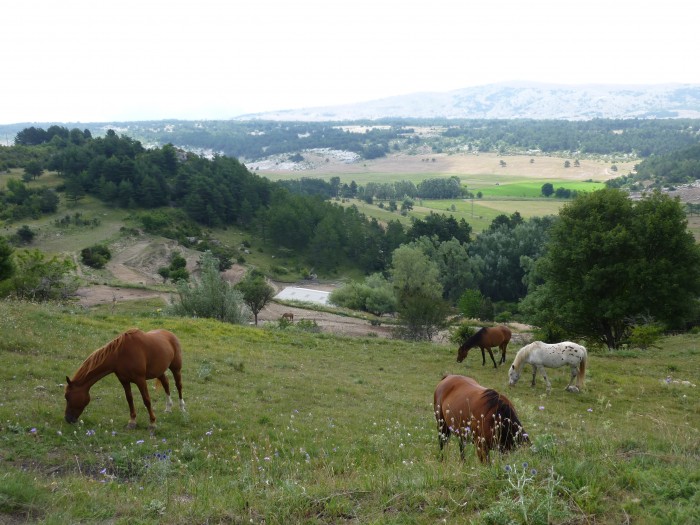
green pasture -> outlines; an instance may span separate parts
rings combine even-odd
[[[535,181],[517,181],[486,185],[470,187],[470,191],[480,191],[485,198],[537,198],[542,197],[541,189],[544,183],[551,183],[555,189],[562,188],[579,192],[590,192],[605,188],[605,184],[600,182],[590,182],[559,180],[537,180]]]
[[[154,301],[86,311],[73,305],[44,305],[1,301],[0,316],[0,523],[81,523],[141,524],[239,523],[433,523],[650,524],[700,522],[700,335],[682,335],[663,339],[656,350],[591,353],[585,390],[579,394],[566,393],[567,370],[549,370],[554,389],[548,396],[541,382],[531,389],[527,370],[518,386],[507,388],[507,369],[519,345],[511,342],[504,367],[481,366],[481,356],[473,350],[462,365],[455,362],[456,349],[450,345],[367,338],[354,339],[305,332],[295,327],[240,327],[207,320],[167,317]],[[158,416],[156,432],[148,433],[146,412],[136,394],[138,427],[127,431],[128,409],[121,386],[112,374],[91,388],[92,400],[76,425],[64,423],[63,383],[89,354],[126,329],[168,328],[180,338],[184,351],[183,381],[187,412],[164,413],[163,392],[151,390]],[[510,397],[533,444],[508,455],[494,454],[490,464],[479,464],[471,444],[463,462],[454,441],[440,457],[431,399],[435,386],[445,372],[464,373]]]

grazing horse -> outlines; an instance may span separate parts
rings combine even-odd
[[[150,417],[150,428],[154,430],[156,418],[152,408],[146,380],[156,378],[162,385],[167,396],[166,411],[170,411],[172,406],[169,385],[165,372],[168,368],[173,375],[179,396],[180,408],[184,411],[185,407],[182,395],[181,369],[182,361],[182,353],[179,341],[173,333],[162,329],[145,332],[138,329],[130,329],[91,354],[82,364],[71,379],[66,377],[65,397],[66,401],[65,420],[69,423],[75,423],[90,401],[89,389],[99,380],[112,373],[116,375],[123,387],[130,410],[130,419],[127,428],[136,428],[136,414],[131,389],[132,382],[137,385]]]
[[[544,367],[557,368],[567,365],[571,367],[571,378],[566,390],[572,392],[578,392],[583,388],[586,373],[587,351],[585,347],[569,341],[552,344],[548,344],[540,341],[536,341],[525,346],[518,351],[509,370],[509,385],[514,386],[519,379],[525,364],[531,364],[533,368],[532,384],[534,388],[537,371],[541,371],[549,393],[551,389],[551,385]],[[576,378],[576,386],[572,385]]]
[[[511,338],[511,331],[508,327],[501,325],[491,327],[483,327],[470,337],[459,347],[458,351],[457,362],[462,362],[467,356],[470,349],[477,346],[481,349],[482,355],[482,366],[485,366],[485,351],[487,349],[496,369],[497,367],[491,348],[496,346],[500,348],[501,352],[501,358],[498,364],[505,363],[507,346]]]
[[[289,322],[293,322],[294,315],[290,312],[287,312],[282,314],[282,319],[285,319],[291,321]]]
[[[455,434],[459,440],[461,458],[464,459],[464,447],[468,438],[473,439],[480,462],[488,462],[490,449],[496,449],[501,452],[506,452],[529,440],[518,418],[515,408],[507,398],[494,390],[479,385],[474,379],[459,375],[446,375],[437,386],[434,395],[434,411],[438,426],[439,447],[441,452],[451,433]]]

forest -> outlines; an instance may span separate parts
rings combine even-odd
[[[506,318],[516,313],[551,311],[555,291],[547,291],[563,272],[551,272],[552,238],[558,238],[558,250],[568,250],[569,234],[561,229],[559,217],[522,218],[518,213],[497,216],[490,227],[476,236],[467,221],[442,213],[431,213],[423,218],[413,218],[408,226],[395,219],[382,223],[361,213],[356,206],[342,206],[340,200],[358,195],[394,198],[402,192],[407,207],[413,195],[452,199],[463,192],[458,178],[428,179],[416,185],[406,183],[378,184],[354,188],[336,179],[274,182],[248,170],[237,158],[221,155],[209,158],[168,145],[147,148],[139,141],[111,130],[97,138],[89,131],[53,126],[46,131],[31,127],[18,133],[15,146],[0,148],[0,161],[8,168],[24,168],[23,180],[11,179],[0,191],[0,219],[9,223],[56,212],[59,194],[68,202],[76,203],[89,194],[109,206],[134,211],[143,230],[177,240],[181,245],[215,252],[225,268],[237,254],[222,246],[203,232],[219,228],[237,227],[277,250],[287,251],[306,271],[332,275],[351,270],[369,276],[368,288],[389,278],[400,282],[398,261],[424,261],[425,269],[404,275],[403,307],[419,296],[435,303],[456,307],[469,293],[478,295],[477,311],[482,318]],[[644,279],[654,280],[652,289],[659,290],[660,272],[672,282],[686,278],[685,293],[694,294],[697,271],[693,270],[697,247],[685,229],[682,206],[661,195],[651,195],[635,206],[623,205],[615,178],[606,194],[574,200],[581,209],[572,208],[574,225],[584,216],[600,214],[601,223],[582,228],[582,232],[605,234],[624,224],[628,236],[611,238],[604,249],[613,267],[634,268],[617,253],[634,254],[647,247],[652,254],[661,250],[661,243],[676,254],[675,266],[654,272],[644,267],[624,281],[620,268],[613,280],[637,287],[650,285]],[[645,173],[649,180],[674,182],[693,178],[698,149],[697,145],[642,160],[636,173]],[[665,308],[672,316],[641,302],[631,309],[639,316],[650,315],[676,327],[695,322],[698,313],[690,296],[682,308]],[[618,346],[627,334],[634,317],[627,310],[621,326],[610,326],[606,316],[595,329],[607,345]],[[49,189],[38,184],[45,169],[59,174],[60,186]],[[594,240],[577,239],[579,246],[589,244],[591,263],[602,258]],[[416,275],[431,276],[433,284],[421,290],[413,287]],[[10,242],[20,243],[31,238],[30,232],[21,228]],[[636,228],[665,210],[643,231]],[[584,263],[579,253],[575,268],[580,272]],[[417,310],[427,311],[424,303],[412,305]],[[374,310],[375,314],[385,312],[390,304]],[[655,234],[654,248],[645,236]],[[612,216],[604,210],[612,207],[617,211]],[[566,325],[568,320],[559,318],[558,326]],[[560,263],[565,269],[571,260]]]
[[[370,121],[335,122],[296,122],[249,120],[189,121],[172,120],[116,123],[91,123],[82,131],[55,124],[44,130],[35,126],[25,127],[16,134],[15,146],[30,146],[50,142],[57,135],[59,141],[79,141],[82,135],[103,135],[109,129],[118,129],[144,144],[156,146],[171,144],[179,148],[197,152],[206,151],[237,158],[243,162],[251,162],[275,155],[294,155],[306,149],[334,149],[351,151],[366,159],[381,157],[393,151],[411,151],[422,146],[434,152],[498,152],[504,154],[519,152],[560,153],[583,155],[631,155],[640,158],[662,155],[697,144],[700,125],[699,119],[599,119],[583,121],[513,119],[508,120],[410,119],[382,119]]]

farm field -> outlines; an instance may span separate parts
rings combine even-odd
[[[590,181],[601,182],[631,172],[638,161],[634,160],[603,159],[597,160],[582,159],[579,166],[564,167],[564,163],[573,159],[546,156],[534,157],[524,155],[500,156],[494,153],[476,154],[435,154],[415,155],[397,154],[374,160],[351,163],[330,160],[313,164],[304,169],[276,169],[255,170],[258,174],[274,180],[308,177],[326,179],[335,176],[340,177],[341,182],[349,183],[353,180],[361,186],[369,182],[389,182],[409,180],[416,184],[425,179],[456,176],[460,178],[462,184],[479,188],[523,180],[548,182],[563,181]],[[610,170],[614,163],[618,171]],[[506,162],[506,166],[501,166],[500,161]]]
[[[405,342],[370,337],[350,338],[286,329],[233,326],[212,321],[166,317],[151,301],[113,315],[107,310],[86,311],[75,305],[44,305],[1,301],[0,312],[0,522],[5,523],[446,523],[636,523],[641,524],[696,523],[700,520],[700,335],[665,337],[655,349],[610,353],[591,349],[586,386],[581,394],[566,393],[567,371],[550,370],[553,390],[548,396],[541,382],[530,389],[527,372],[516,387],[507,387],[507,369],[519,345],[511,343],[504,367],[481,366],[481,356],[473,350],[462,365],[455,362],[456,349],[446,344]],[[133,326],[170,329],[181,339],[184,355],[183,380],[187,412],[163,413],[163,392],[152,392],[159,423],[154,435],[148,434],[146,413],[136,394],[138,428],[127,431],[128,410],[121,385],[110,375],[91,389],[92,400],[76,425],[64,423],[63,383],[90,353]],[[465,373],[510,397],[533,444],[504,457],[494,453],[491,464],[479,464],[471,444],[462,463],[454,441],[440,458],[432,407],[432,392],[444,373]]]

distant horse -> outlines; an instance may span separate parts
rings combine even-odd
[[[536,374],[538,370],[542,373],[548,393],[551,389],[551,385],[544,367],[557,368],[567,365],[571,367],[571,378],[566,391],[577,392],[583,388],[586,373],[587,351],[585,347],[569,341],[552,344],[548,344],[540,341],[535,341],[520,349],[517,353],[509,370],[509,385],[514,386],[519,379],[525,364],[531,364],[533,368],[532,386],[535,387]],[[576,386],[572,385],[576,378]]]
[[[459,375],[446,375],[437,386],[434,395],[434,410],[438,426],[439,447],[441,452],[452,432],[459,438],[460,456],[464,460],[464,448],[468,438],[474,442],[480,462],[488,462],[490,450],[496,449],[502,453],[513,449],[520,444],[528,442],[528,438],[518,418],[515,408],[507,398],[494,390],[479,385],[474,379]]]
[[[184,412],[185,407],[182,395],[181,369],[182,361],[182,353],[179,341],[173,333],[162,329],[145,332],[138,329],[130,329],[91,354],[78,369],[72,379],[66,378],[65,397],[66,401],[65,420],[69,423],[75,423],[90,401],[89,389],[99,380],[113,372],[123,386],[130,411],[129,429],[136,427],[136,414],[131,389],[132,382],[137,385],[150,417],[150,428],[154,430],[156,418],[152,408],[146,380],[156,378],[162,385],[167,396],[166,411],[170,411],[172,407],[169,385],[165,372],[168,368],[173,375],[179,395],[180,407]]]
[[[282,314],[282,319],[285,319],[291,321],[289,322],[293,322],[294,315],[290,312],[287,312]]]
[[[470,337],[459,347],[458,351],[457,362],[462,362],[467,356],[470,349],[477,346],[481,349],[482,355],[482,366],[485,366],[485,351],[487,349],[496,369],[497,367],[491,348],[496,346],[500,348],[501,352],[501,358],[498,364],[505,363],[507,346],[511,338],[511,331],[508,327],[501,325],[491,327],[483,327]]]

